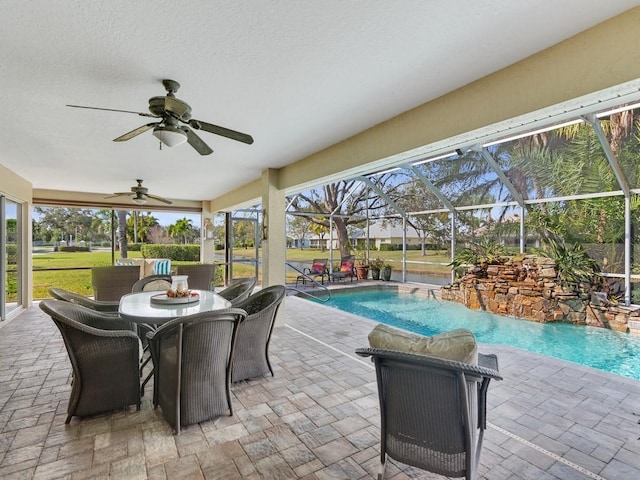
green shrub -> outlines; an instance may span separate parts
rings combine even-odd
[[[141,251],[141,246],[142,248],[143,243],[128,243],[127,246],[128,251]]]
[[[219,267],[215,269],[215,272],[213,285],[216,286],[224,286],[224,275],[225,271],[224,270],[224,266],[219,266]]]
[[[7,244],[6,247],[6,256],[7,260],[6,261],[7,265],[13,265],[17,264],[17,246],[14,244]]]
[[[402,251],[404,246],[400,243],[398,244],[380,244],[379,251]],[[406,250],[421,250],[422,246],[418,244],[407,244]],[[425,249],[435,249],[435,246],[431,246],[427,245]]]
[[[90,248],[88,247],[72,246],[62,246],[58,245],[55,249],[55,251],[60,252],[89,252]]]
[[[144,258],[167,258],[173,261],[199,261],[200,257],[200,245],[196,244],[143,244],[140,250]]]
[[[9,299],[15,300],[15,296],[17,292],[17,280],[16,273],[8,272],[6,278],[6,294]]]

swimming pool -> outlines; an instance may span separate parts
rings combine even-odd
[[[599,328],[553,323],[540,323],[471,310],[457,303],[426,298],[415,295],[383,290],[379,291],[362,291],[358,293],[332,293],[331,298],[325,305],[424,335],[432,335],[457,328],[466,328],[472,331],[479,343],[507,345],[588,366],[634,379],[640,380],[640,336],[633,336]]]

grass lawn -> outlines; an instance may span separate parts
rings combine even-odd
[[[450,267],[443,265],[438,265],[438,263],[448,264],[451,261],[446,251],[442,250],[438,251],[428,250],[423,257],[420,250],[407,250],[407,272],[414,273],[422,273],[434,275],[450,276]],[[313,259],[322,258],[329,259],[329,250],[323,251],[316,249],[299,249],[289,248],[286,252],[286,260],[294,262],[302,262],[311,266]],[[402,266],[402,251],[370,251],[370,258],[380,257],[384,261],[392,265],[395,270],[401,270]],[[247,249],[233,249],[234,256],[254,258],[255,251],[252,247]],[[298,273],[290,269],[286,269],[286,279],[287,283],[295,283]],[[333,250],[333,260],[335,268],[339,267],[340,255],[339,251]],[[234,264],[234,273],[237,267]],[[410,262],[421,262],[419,263],[408,263]]]
[[[48,289],[52,287],[64,288],[83,295],[93,296],[90,267],[111,265],[111,250],[98,250],[90,252],[55,252],[37,253],[33,255],[33,299],[49,298]],[[287,261],[300,262],[311,264],[314,258],[329,258],[329,251],[322,252],[316,249],[287,249]],[[446,263],[450,261],[445,251],[430,251],[423,257],[419,250],[408,250],[407,255],[408,262],[423,262]],[[449,275],[450,270],[448,266],[423,263],[408,263],[407,272],[426,273],[437,275]],[[387,251],[381,252],[371,251],[371,258],[379,257],[384,261],[391,264],[395,270],[401,269],[402,251]],[[254,265],[234,263],[233,278],[249,277],[254,275]],[[255,254],[255,249],[234,249],[234,255],[239,257],[252,258]],[[288,268],[286,274],[286,282],[295,282],[298,273]],[[131,250],[128,254],[129,258],[142,258],[141,252]],[[339,264],[339,252],[334,250],[333,254],[335,266]],[[174,264],[189,263],[191,262],[174,262]],[[259,277],[263,274],[259,268]],[[222,285],[222,281],[218,281],[217,285]],[[8,296],[11,301],[11,291]]]
[[[40,253],[32,255],[33,263],[33,299],[51,298],[47,290],[52,287],[64,288],[82,295],[93,296],[93,290],[91,284],[91,267],[112,265],[110,250],[98,250],[90,252],[56,252]],[[143,258],[140,251],[128,251],[128,258]],[[186,264],[194,262],[172,262],[172,265]]]
[[[108,266],[112,264],[110,250],[88,252],[56,252],[40,253],[32,255],[33,267],[33,299],[51,298],[47,290],[52,287],[64,288],[79,294],[91,296],[93,292],[91,284],[91,267],[100,266]],[[128,256],[133,259],[142,257],[141,252],[129,252]],[[48,269],[72,269],[76,268],[80,270],[45,270]]]
[[[446,251],[440,251],[428,250],[423,257],[420,250],[407,250],[407,270],[413,272],[420,272],[436,274],[438,273],[449,274],[450,268],[443,265],[435,265],[425,263],[442,263],[447,264],[451,261]],[[307,262],[311,263],[314,258],[329,258],[329,251],[321,251],[317,249],[287,249],[287,260],[296,261]],[[371,259],[379,257],[385,262],[390,264],[397,269],[401,269],[402,259],[402,251],[375,251],[371,250],[370,255]],[[333,250],[333,259],[334,263],[339,264],[340,258],[340,252]],[[243,255],[238,250],[234,250],[234,254]],[[408,263],[410,262],[425,262],[423,263]]]

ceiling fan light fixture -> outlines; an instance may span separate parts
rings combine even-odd
[[[172,147],[180,145],[187,141],[187,136],[185,132],[179,128],[171,125],[166,125],[164,126],[158,126],[154,128],[153,133],[154,136],[159,139],[162,143],[168,147]]]
[[[137,196],[133,198],[133,201],[138,204],[142,205],[146,203],[146,199],[143,197]]]

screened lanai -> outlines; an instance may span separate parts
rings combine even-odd
[[[430,262],[407,259],[407,232],[417,234],[423,244],[445,249],[451,262],[460,249],[490,241],[509,247],[512,253],[543,251],[551,243],[558,242],[567,248],[583,248],[589,256],[597,261],[602,274],[615,288],[619,299],[627,305],[640,302],[640,273],[637,260],[639,201],[640,111],[636,102],[621,104],[611,101],[606,106],[598,105],[569,112],[549,123],[537,122],[536,128],[514,128],[509,133],[497,132],[463,143],[453,140],[432,153],[411,154],[381,170],[365,173],[291,195],[286,201],[289,224],[297,217],[308,218],[309,226],[324,227],[331,258],[334,250],[366,249],[368,258],[379,255],[369,235],[371,225],[377,223],[400,226],[403,236],[397,247],[403,250],[401,269],[403,281],[413,265]]]

